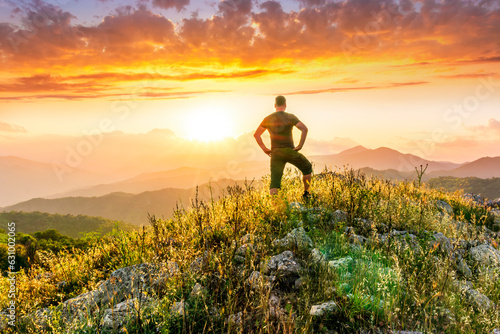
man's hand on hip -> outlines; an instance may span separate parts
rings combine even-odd
[[[263,150],[266,155],[271,156],[271,152],[273,152],[269,149],[267,148]]]
[[[302,146],[298,146],[293,149],[296,151],[300,151],[302,148]]]

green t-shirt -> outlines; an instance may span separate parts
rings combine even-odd
[[[260,125],[262,127],[266,128],[270,132],[271,142],[271,148],[294,148],[293,138],[292,134],[293,126],[300,122],[300,121],[295,115],[282,111],[278,111],[271,114],[264,119]]]

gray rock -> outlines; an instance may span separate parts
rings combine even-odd
[[[467,193],[463,195],[462,194],[462,198],[472,201],[475,204],[481,206],[485,205],[485,201],[481,195],[479,194]]]
[[[269,275],[282,277],[299,276],[299,271],[301,268],[300,264],[295,260],[294,254],[290,251],[286,251],[270,258],[265,265],[264,272]]]
[[[500,230],[500,210],[498,209],[494,209],[490,211],[490,212],[493,217],[494,221],[492,226],[492,230],[496,232],[499,232]],[[500,199],[497,199],[497,201],[500,201]],[[498,205],[500,206],[500,202]]]
[[[393,236],[405,236],[410,233],[407,231],[402,231],[394,230],[390,232],[390,235]]]
[[[245,261],[245,257],[244,257],[240,255],[235,255],[233,259],[236,264],[240,265],[244,263]]]
[[[350,264],[354,261],[351,256],[347,256],[347,257],[340,258],[335,260],[329,261],[328,265],[333,268],[338,269],[347,269]]]
[[[238,312],[238,313],[230,315],[228,318],[228,323],[231,329],[232,328],[241,329],[243,322],[243,314],[242,312]]]
[[[351,244],[358,245],[364,245],[367,240],[368,239],[363,236],[354,234],[350,234],[352,235],[349,235],[348,240]]]
[[[171,314],[183,316],[184,315],[185,303],[182,299],[181,301],[173,303],[170,309],[170,312]]]
[[[449,255],[452,250],[452,246],[450,240],[442,233],[434,233],[433,237],[434,237],[435,240],[436,241],[432,242],[432,246],[436,247],[444,254]]]
[[[355,223],[361,234],[363,234],[367,235],[372,231],[375,229],[375,223],[372,221],[367,219],[361,218],[356,218],[355,221]]]
[[[469,255],[471,259],[473,266],[483,269],[494,268],[500,266],[500,251],[496,250],[493,246],[484,244],[471,248],[469,251]]]
[[[105,310],[101,322],[102,326],[107,329],[117,329],[121,327],[130,322],[136,321],[139,311],[144,308],[149,301],[147,297],[137,298],[129,299],[123,302],[117,304],[114,308]]]
[[[255,253],[255,248],[253,244],[251,243],[246,243],[241,246],[236,250],[235,254],[244,257],[246,257],[247,254],[251,254]]]
[[[262,238],[258,236],[256,236],[252,234],[247,234],[240,238],[240,243],[243,244],[254,243],[258,243],[262,242]]]
[[[318,305],[314,305],[312,306],[310,311],[310,315],[316,317],[322,316],[327,314],[335,312],[338,308],[337,304],[333,301],[331,301]]]
[[[311,260],[313,263],[322,264],[326,262],[326,258],[322,252],[317,249],[316,248],[312,250],[310,256]]]
[[[344,234],[347,236],[351,235],[355,235],[355,229],[353,227],[349,226],[348,226],[344,228]]]
[[[66,285],[67,287],[67,282],[65,281],[60,281],[62,282],[59,282],[56,284],[56,288],[60,290],[64,288]]]
[[[415,251],[420,251],[421,248],[419,244],[417,236],[412,234],[407,231],[399,231],[395,230],[388,234],[379,235],[379,239],[382,244],[386,244],[389,242],[399,251],[403,251],[407,248],[410,248]]]
[[[276,294],[272,293],[271,294],[268,301],[269,309],[269,313],[271,317],[277,318],[281,318],[285,313],[285,311],[281,308],[280,303],[280,299]]]
[[[193,288],[190,294],[191,297],[198,297],[203,296],[204,292],[204,289],[202,285],[198,283],[196,283]]]
[[[500,334],[500,329],[492,329],[494,330],[490,333],[493,334]]]
[[[472,284],[469,282],[454,281],[453,286],[464,296],[466,301],[480,311],[486,311],[495,306],[495,305],[488,297],[483,294],[472,288]]]
[[[48,308],[42,308],[44,309],[39,309],[26,316],[22,318],[20,322],[21,322],[29,326],[33,326],[38,329],[43,330],[47,330],[49,322],[52,318],[53,314],[52,310]],[[0,328],[0,330],[7,328],[7,322],[11,320],[7,318],[4,319],[4,315],[2,313],[2,324],[4,320],[6,328]]]
[[[270,276],[264,275],[257,271],[253,271],[247,279],[246,282],[252,289],[256,290],[260,288],[263,288],[270,289],[276,278],[275,276]]]
[[[464,259],[461,258],[457,260],[457,269],[463,276],[467,278],[471,278],[472,277],[472,273],[469,267]]]
[[[161,295],[166,287],[166,283],[171,276],[176,275],[179,271],[178,265],[172,261],[166,264],[145,263],[119,269],[114,271],[110,276],[110,278],[98,286],[96,290],[88,292],[66,301],[62,305],[62,318],[70,321],[76,316],[80,317],[92,312],[98,308],[102,308],[106,309],[127,299],[132,299],[139,296],[143,293]]]
[[[301,290],[300,289],[304,284],[303,280],[304,279],[300,278],[296,280],[295,280],[294,284],[294,288],[297,290]]]
[[[437,200],[435,204],[439,211],[444,214],[453,215],[453,209],[450,204],[449,204],[446,202],[441,200]]]
[[[334,213],[333,211],[331,223],[335,224],[341,222],[347,222],[348,219],[347,214],[345,211],[340,210],[336,210]]]
[[[281,239],[277,239],[273,241],[273,246],[287,248],[296,247],[299,249],[307,249],[313,247],[313,242],[309,236],[308,236],[303,227],[299,227],[289,232],[285,237]]]

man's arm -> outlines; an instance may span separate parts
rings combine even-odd
[[[266,147],[261,137],[262,135],[267,129],[261,126],[259,126],[256,131],[255,130],[254,136],[257,142],[260,147],[264,152],[265,153],[270,156],[271,154],[271,150]]]
[[[308,130],[304,123],[300,122],[295,125],[301,132],[301,136],[300,140],[299,145],[294,148],[294,150],[298,151],[301,150],[305,142],[307,136]]]

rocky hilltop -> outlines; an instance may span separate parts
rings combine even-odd
[[[193,201],[191,210],[178,210],[173,219],[165,221],[150,217],[151,228],[110,237],[84,254],[55,258],[48,254],[19,279],[21,293],[31,298],[22,308],[17,329],[27,333],[127,332],[196,333],[206,332],[263,333],[387,333],[468,332],[498,333],[500,328],[500,250],[500,209],[497,201],[487,201],[472,195],[452,195],[407,182],[394,183],[346,171],[342,174],[322,174],[314,180],[315,196],[305,204],[294,201],[300,192],[299,180],[289,176],[279,197],[269,197],[264,189],[250,186],[228,188],[226,196],[215,202]]]

